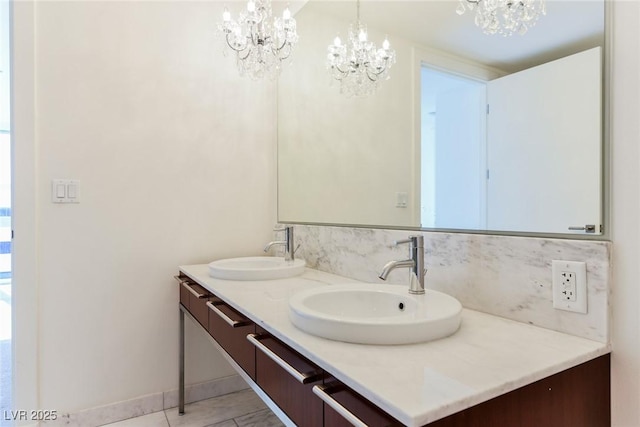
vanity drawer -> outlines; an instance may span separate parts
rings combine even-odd
[[[331,376],[326,376],[323,385],[314,386],[313,392],[324,401],[324,425],[334,427],[349,427],[354,425],[358,425],[358,422],[370,427],[402,426],[404,425],[374,405],[362,396]],[[353,419],[353,423],[348,420]]]
[[[221,300],[214,296],[206,304],[209,312],[208,317],[208,328],[209,333],[242,368],[251,378],[255,380],[255,348],[247,339],[247,335],[255,333],[255,324],[244,316],[226,304]]]
[[[176,279],[180,284],[180,302],[201,325],[206,328],[208,324],[208,309],[206,305],[207,302],[212,295],[205,289],[186,276],[181,275],[176,277]]]
[[[296,425],[308,427],[323,427],[323,403],[312,391],[313,386],[322,384],[322,370],[302,356],[279,341],[261,328],[256,325],[256,334],[251,336],[247,337],[256,347],[256,382]]]

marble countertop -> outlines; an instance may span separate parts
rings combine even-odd
[[[422,344],[387,346],[353,344],[328,340],[310,335],[296,328],[288,319],[288,298],[296,292],[309,288],[358,281],[310,269],[300,276],[286,279],[263,281],[230,281],[211,278],[206,265],[180,266],[181,271],[281,340],[384,410],[407,426],[421,426],[610,352],[610,347],[605,344],[467,309],[463,309],[462,324],[458,332],[450,337]]]

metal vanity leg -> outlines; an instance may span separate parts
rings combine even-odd
[[[185,398],[184,400],[185,392],[184,376],[185,364],[185,316],[182,307],[179,307],[180,318],[179,335],[179,391],[178,389],[179,397],[179,415],[184,415],[185,411],[184,407],[185,405]]]

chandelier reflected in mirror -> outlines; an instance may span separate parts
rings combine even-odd
[[[285,9],[281,17],[273,17],[271,5],[271,0],[249,0],[245,10],[240,13],[237,20],[232,19],[230,11],[225,7],[223,14],[223,21],[218,27],[228,46],[235,54],[240,75],[258,79],[267,76],[274,78],[278,75],[283,61],[289,57],[298,39],[296,27],[296,20],[292,17],[289,7]]]
[[[535,25],[540,15],[546,15],[546,9],[545,0],[460,0],[456,12],[460,15],[464,14],[467,9],[471,12],[475,11],[475,23],[484,33],[489,35],[498,34],[505,36],[510,36],[515,33],[523,35],[532,27]]]
[[[367,27],[360,22],[360,0],[357,0],[357,19],[349,28],[349,35],[345,45],[338,35],[328,47],[327,67],[332,77],[340,82],[340,91],[348,96],[354,96],[363,97],[375,93],[379,81],[389,79],[389,70],[395,62],[395,51],[391,49],[389,41],[385,38],[380,49],[368,39]]]

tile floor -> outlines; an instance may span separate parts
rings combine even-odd
[[[214,398],[193,403],[185,406],[185,412],[184,416],[179,416],[177,408],[173,408],[139,417],[133,418],[116,423],[108,424],[103,427],[253,427],[274,427],[283,426],[279,419],[275,416],[252,390],[248,389]]]

